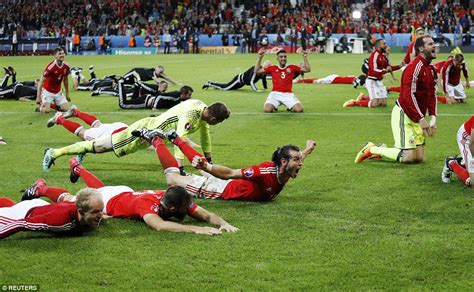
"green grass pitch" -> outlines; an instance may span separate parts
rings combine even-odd
[[[0,242],[0,284],[39,284],[42,290],[190,290],[465,290],[474,290],[473,207],[473,191],[455,180],[449,185],[441,183],[440,174],[445,156],[457,154],[456,132],[460,125],[473,114],[473,103],[458,105],[438,105],[438,131],[436,137],[427,141],[425,163],[415,165],[368,161],[358,165],[353,163],[355,156],[366,141],[393,143],[390,125],[390,113],[397,94],[390,94],[388,108],[342,108],[343,103],[365,89],[355,89],[350,85],[328,85],[296,84],[293,90],[305,106],[305,114],[287,114],[282,107],[279,114],[262,114],[263,103],[269,91],[252,92],[249,87],[231,92],[201,89],[202,84],[209,80],[226,82],[255,63],[257,55],[159,55],[155,56],[66,56],[68,64],[84,67],[86,77],[88,65],[93,64],[98,75],[125,73],[131,67],[164,65],[169,76],[195,88],[193,97],[208,102],[223,101],[232,109],[231,119],[211,128],[215,163],[237,168],[267,161],[277,146],[291,143],[304,147],[306,139],[315,139],[318,144],[295,180],[291,180],[275,200],[267,203],[197,200],[200,205],[220,215],[241,230],[237,233],[211,237],[202,235],[155,232],[142,222],[110,219],[97,230],[84,237],[57,237],[45,234],[22,232]],[[23,189],[31,185],[38,177],[44,177],[49,184],[66,187],[73,193],[85,186],[82,182],[72,185],[68,179],[68,158],[59,158],[49,174],[42,173],[41,162],[44,149],[49,146],[59,147],[79,140],[61,127],[45,128],[49,115],[34,113],[34,102],[0,101],[0,133],[9,143],[0,147],[0,194],[19,200]],[[111,153],[86,156],[85,166],[109,185],[128,185],[135,189],[165,189],[166,183],[154,151],[142,151],[119,159]],[[115,96],[91,97],[88,92],[71,92],[73,102],[83,110],[95,113],[104,122],[122,121],[128,123],[158,112],[149,110],[120,110]],[[309,55],[312,71],[307,77],[322,77],[329,74],[358,75],[365,55],[321,55]],[[2,66],[12,65],[17,69],[19,80],[32,80],[39,76],[52,57],[2,57]],[[299,63],[303,59],[298,55],[289,55],[289,63]],[[391,59],[395,64],[403,58],[402,54],[392,54]],[[467,64],[473,68],[474,57],[467,54]],[[470,100],[474,97],[473,88],[466,91]],[[275,54],[264,58],[276,62]],[[386,79],[385,85],[397,85]],[[198,141],[198,135],[190,138]]]

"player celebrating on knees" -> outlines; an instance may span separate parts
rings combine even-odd
[[[374,144],[370,142],[366,144],[356,157],[355,163],[359,163],[375,155],[379,155],[386,158],[404,163],[422,162],[424,159],[424,153],[425,137],[430,136],[434,136],[436,131],[436,98],[437,76],[435,68],[431,65],[431,61],[436,58],[435,44],[433,40],[430,36],[424,36],[417,39],[415,45],[415,49],[417,53],[417,57],[407,66],[402,75],[401,86],[401,93],[392,111],[391,119],[392,125],[392,130],[395,142],[395,148],[378,147]],[[425,118],[426,111],[431,117],[429,124]]]
[[[454,172],[460,180],[468,186],[474,187],[472,181],[474,178],[474,161],[472,153],[474,153],[474,147],[473,143],[474,133],[473,129],[474,127],[474,116],[471,116],[459,129],[457,135],[457,141],[460,151],[462,158],[461,160],[457,157],[450,157],[446,158],[443,169],[441,177],[444,183],[450,183],[451,181],[452,172]],[[464,165],[461,163],[464,162]]]
[[[153,145],[164,170],[167,182],[169,186],[177,185],[185,188],[188,192],[197,197],[213,199],[253,201],[269,201],[275,199],[290,178],[296,178],[305,158],[313,151],[316,145],[315,141],[309,140],[303,152],[297,146],[289,144],[277,149],[273,154],[271,162],[264,162],[250,167],[239,169],[233,169],[220,165],[212,165],[205,158],[182,139],[172,130],[166,131],[141,129],[134,132],[134,135],[142,137]],[[164,144],[162,138],[166,138],[179,147],[189,161],[197,168],[207,172],[204,176],[193,175],[189,176],[181,176],[178,169],[178,165],[175,159]]]
[[[398,66],[390,66],[387,55],[389,50],[389,48],[384,39],[378,39],[375,43],[375,47],[368,60],[368,75],[364,82],[369,94],[369,99],[365,99],[361,96],[356,100],[351,100],[344,103],[343,107],[361,106],[362,107],[383,107],[387,105],[387,91],[383,83],[384,74],[398,70],[402,67]]]
[[[20,231],[34,231],[73,235],[80,234],[91,229],[99,226],[103,216],[102,212],[104,205],[101,194],[96,190],[89,188],[82,189],[75,196],[75,202],[49,203],[30,194],[41,192],[57,197],[65,194],[66,190],[52,187],[48,187],[43,179],[39,179],[32,187],[26,190],[21,202],[16,204],[6,198],[0,198],[0,240]]]
[[[40,105],[40,112],[48,113],[51,109],[52,103],[60,108],[56,110],[67,111],[69,108],[68,102],[70,101],[69,90],[68,76],[70,73],[70,67],[64,60],[65,56],[65,52],[63,48],[59,47],[54,50],[55,60],[47,65],[40,79],[37,92],[36,103]],[[65,91],[65,97],[61,90],[61,82],[63,82]]]
[[[450,104],[453,103],[463,103],[466,98],[464,87],[461,81],[461,71],[462,71],[466,81],[466,88],[470,88],[468,71],[462,54],[456,54],[453,59],[448,60],[444,65],[441,70],[441,74],[443,86],[443,90],[446,96],[446,103]]]
[[[278,66],[272,65],[261,69],[261,62],[265,54],[265,49],[263,48],[258,52],[259,56],[254,69],[256,74],[271,74],[273,86],[272,91],[267,98],[264,105],[264,112],[269,113],[277,112],[278,108],[281,104],[285,105],[290,111],[297,113],[303,112],[303,106],[299,100],[295,96],[292,92],[293,76],[299,73],[307,73],[311,71],[307,56],[308,55],[307,51],[303,51],[303,66],[301,67],[291,64],[287,66],[287,54],[285,50],[280,50],[277,54]]]

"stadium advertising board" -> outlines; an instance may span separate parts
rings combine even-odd
[[[156,54],[156,48],[141,48],[138,47],[134,48],[112,48],[111,51],[112,55],[149,55]]]
[[[237,52],[238,46],[209,46],[205,47],[201,47],[200,49],[200,53],[203,54],[234,54]]]

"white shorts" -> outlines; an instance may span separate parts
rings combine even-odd
[[[127,192],[134,192],[130,187],[126,186],[107,186],[96,189],[102,194],[102,199],[104,203],[104,207],[103,212],[108,215],[107,210],[107,205],[110,200],[114,197],[122,193]],[[76,196],[73,196],[73,198],[71,198],[70,202],[75,202],[76,200]]]
[[[62,91],[57,92],[59,93],[54,94],[49,92],[43,88],[42,91],[41,96],[42,94],[42,103],[50,103],[50,104],[54,102],[56,105],[60,106],[67,103],[67,99],[65,97],[62,93]]]
[[[120,122],[114,122],[116,123],[108,124],[101,124],[100,126],[88,129],[84,132],[84,140],[88,141],[93,140],[99,137],[112,135],[113,132],[121,128],[127,127],[129,126],[125,124]]]
[[[32,200],[28,200],[22,201],[18,203],[13,206],[9,207],[0,208],[0,217],[5,217],[9,219],[18,220],[25,219],[25,217],[29,210],[36,207],[42,206],[49,205],[49,203],[41,199],[34,199]]]
[[[455,86],[448,84],[446,86],[447,93],[448,97],[453,97],[456,99],[465,99],[466,97],[464,87],[461,82],[459,84]]]
[[[470,148],[471,138],[471,136],[467,133],[466,132],[464,128],[464,123],[459,129],[457,135],[457,141],[459,149],[464,161],[465,166],[469,173],[474,173],[474,162]]]
[[[387,98],[387,91],[384,85],[383,84],[382,80],[375,80],[367,78],[365,83],[365,87],[367,88],[370,99],[376,99]]]
[[[192,175],[193,180],[185,186],[186,191],[195,197],[211,199],[216,199],[221,197],[226,187],[231,180],[223,180],[210,175],[208,176],[204,176]]]
[[[286,93],[274,91],[271,91],[265,102],[265,104],[271,104],[276,108],[283,104],[284,105],[289,109],[292,109],[294,105],[295,105],[301,102],[295,97],[296,96],[292,93]]]

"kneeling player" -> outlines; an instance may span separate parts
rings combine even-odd
[[[472,181],[474,178],[474,162],[472,154],[474,147],[473,142],[474,130],[473,132],[474,124],[474,116],[470,116],[472,117],[464,123],[459,129],[457,135],[457,141],[464,165],[463,165],[459,158],[452,158],[450,157],[446,158],[442,173],[442,180],[444,183],[448,183],[451,181],[452,171],[456,174],[460,180],[468,186],[474,187]]]
[[[446,96],[446,101],[444,102],[449,104],[454,103],[461,103],[465,102],[466,96],[465,90],[463,85],[461,81],[461,71],[462,71],[466,81],[465,85],[468,89],[470,86],[468,73],[466,65],[464,61],[464,56],[461,54],[456,54],[453,59],[447,61],[442,68],[440,74],[442,78],[443,90]]]

